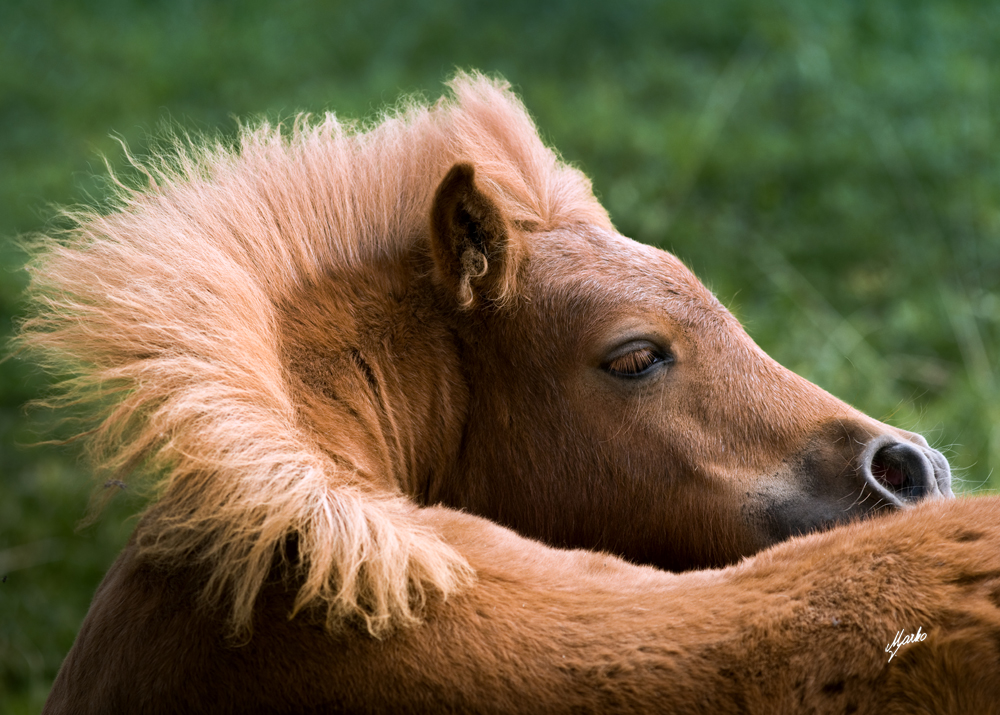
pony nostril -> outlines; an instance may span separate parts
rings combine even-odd
[[[897,489],[902,488],[906,480],[906,474],[900,467],[880,460],[873,461],[871,469],[873,476],[882,484],[892,489]]]
[[[904,500],[919,499],[927,495],[932,483],[933,468],[918,448],[905,443],[894,443],[879,448],[872,457],[870,465],[870,473],[875,481],[890,492]]]

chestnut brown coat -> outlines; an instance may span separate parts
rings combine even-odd
[[[47,364],[69,374],[63,400],[94,405],[97,421],[89,437],[97,466],[119,479],[146,476],[157,496],[100,590],[49,699],[48,712],[224,712],[676,710],[872,708],[890,684],[911,682],[882,663],[880,648],[901,628],[924,628],[929,640],[907,647],[896,662],[931,655],[921,673],[945,677],[938,642],[987,648],[996,504],[914,503],[951,495],[949,465],[923,439],[866,417],[768,359],[707,289],[674,257],[618,236],[583,176],[544,147],[524,109],[503,83],[461,74],[452,83],[454,97],[431,107],[410,103],[365,132],[347,129],[334,118],[244,131],[238,150],[196,143],[144,166],[148,187],[122,191],[116,212],[78,216],[78,227],[40,252],[33,274],[35,311],[22,336]],[[828,534],[803,538],[727,570],[674,575],[618,559],[674,570],[724,566],[797,534],[848,524]],[[925,598],[946,593],[979,610],[977,625],[966,629]],[[878,511],[905,513],[866,524],[851,523]],[[935,536],[925,545],[916,531],[937,519]]]

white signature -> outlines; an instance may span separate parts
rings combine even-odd
[[[919,626],[918,630],[914,633],[904,636],[905,630],[901,630],[896,634],[892,643],[886,646],[885,652],[890,653],[889,660],[890,662],[897,652],[902,646],[917,642],[921,642],[927,638],[927,634],[922,632]]]

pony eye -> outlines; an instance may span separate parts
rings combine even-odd
[[[604,369],[612,375],[623,377],[637,377],[645,374],[658,364],[670,361],[670,356],[664,354],[649,346],[642,346],[631,349],[611,359],[605,364]]]

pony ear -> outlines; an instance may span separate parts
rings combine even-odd
[[[430,242],[437,276],[440,282],[456,296],[462,308],[471,308],[479,297],[495,303],[501,303],[510,297],[514,287],[514,277],[517,271],[515,244],[508,224],[498,206],[475,185],[475,167],[468,163],[456,163],[437,188],[431,212],[430,225]]]

